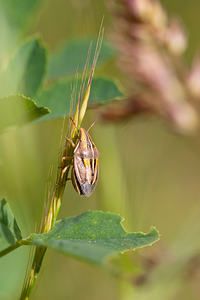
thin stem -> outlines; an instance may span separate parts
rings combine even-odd
[[[66,179],[68,176],[69,168],[63,177],[62,170],[67,166],[63,164],[62,169],[58,168],[58,177],[57,181],[49,208],[43,224],[41,228],[40,233],[46,233],[50,231],[54,226],[61,204],[61,202],[66,183]],[[35,252],[33,261],[28,278],[26,279],[21,293],[20,300],[28,300],[32,292],[40,270],[41,268],[45,253],[48,248],[41,246],[37,246]],[[66,140],[66,144],[65,149],[62,156],[72,156],[71,153],[73,150],[71,143]],[[73,158],[69,158],[65,163],[70,164]],[[63,162],[61,158],[62,164]]]
[[[68,129],[68,133],[66,137],[66,141],[63,153],[59,164],[62,168],[58,167],[57,176],[57,180],[48,210],[44,220],[41,226],[40,233],[47,233],[54,227],[58,213],[60,208],[63,195],[69,172],[70,167],[72,163],[73,157],[73,153],[74,149],[70,140],[76,143],[78,136],[77,128],[80,126],[85,114],[87,107],[90,91],[91,84],[97,60],[100,50],[102,42],[104,29],[103,31],[102,23],[101,25],[98,40],[94,57],[92,69],[89,78],[87,85],[86,91],[84,95],[81,103],[81,99],[79,98],[78,102],[72,123],[68,123],[71,124]],[[41,246],[37,246],[35,252],[31,268],[28,277],[26,277],[23,288],[21,293],[20,300],[28,300],[32,292],[39,272],[41,268],[45,253],[48,248]],[[83,92],[83,84],[81,87],[81,92],[80,90],[79,97]],[[86,62],[86,69],[84,72],[87,70],[88,60]],[[84,78],[85,74],[83,74],[83,83],[84,83]],[[63,160],[63,157],[68,158]],[[90,48],[88,56],[91,50]]]
[[[42,262],[47,248],[39,246],[40,247],[36,247],[35,253],[32,265],[28,279],[23,288],[21,293],[20,300],[27,300],[29,299],[32,292],[38,275],[41,268]]]
[[[2,251],[0,251],[0,257],[2,257],[9,253],[17,248],[21,246],[21,244],[17,243],[14,245],[10,246]]]

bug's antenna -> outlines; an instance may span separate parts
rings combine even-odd
[[[92,127],[93,127],[97,120],[97,118],[90,126],[87,131],[88,133],[89,131]]]

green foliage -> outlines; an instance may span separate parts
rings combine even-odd
[[[20,230],[14,217],[11,210],[9,205],[7,201],[3,199],[3,200],[0,201],[0,249],[1,251],[6,248],[10,246],[16,245],[17,242],[22,238]]]
[[[122,93],[117,85],[117,84],[114,79],[102,77],[97,77],[99,78],[94,78],[92,85],[91,93],[90,97],[91,101],[91,104],[105,104],[114,99],[118,99],[123,97],[123,93]]]
[[[65,115],[69,115],[70,111],[70,104],[72,91],[72,87],[75,86],[78,92],[80,87],[81,81],[81,77],[75,82],[74,78],[69,78],[71,79],[59,81],[54,84],[42,92],[36,99],[37,103],[41,106],[46,106],[50,108],[51,112],[52,113],[45,117],[45,119],[52,119],[60,117]],[[122,97],[122,93],[117,86],[115,82],[111,79],[101,77],[97,77],[93,79],[91,92],[90,99],[90,103],[100,104],[106,103],[113,99]],[[44,121],[44,118],[40,119]]]
[[[91,39],[79,39],[63,46],[49,58],[48,51],[42,44],[40,38],[34,37],[24,40],[22,44],[20,40],[27,28],[28,24],[33,16],[33,12],[42,1],[24,0],[9,1],[3,0],[0,4],[0,27],[1,39],[0,59],[1,63],[0,78],[0,132],[36,120],[42,121],[69,115],[72,91],[74,91],[76,103],[81,84],[82,78],[75,79],[75,73],[83,71],[88,54]],[[28,238],[22,239],[20,230],[7,202],[3,199],[0,203],[0,258],[22,245],[37,246],[33,263],[33,268],[22,292],[22,298],[30,295],[41,266],[43,258],[48,247],[80,260],[99,265],[103,264],[106,260],[116,254],[150,245],[160,239],[158,231],[152,226],[150,233],[129,233],[125,231],[121,224],[123,218],[116,214],[99,211],[90,211],[74,217],[69,217],[56,223],[54,227],[44,227],[43,234],[31,234]],[[108,78],[103,75],[93,79],[91,89],[87,88],[88,96],[90,91],[90,104],[103,105],[114,99],[124,97],[114,78]],[[114,58],[114,52],[112,48],[107,42],[103,43],[98,61],[98,66]],[[97,40],[95,38],[91,51],[91,59],[88,65],[88,69],[92,64]],[[61,196],[59,194],[58,211],[60,207]],[[10,52],[15,48],[11,56]],[[47,65],[50,65],[47,73]],[[57,212],[53,220],[57,218]],[[87,77],[86,79],[85,90],[87,83]],[[31,176],[31,171],[27,176]],[[52,212],[50,209],[49,216]]]
[[[1,67],[5,57],[7,59],[13,49],[21,38],[24,32],[28,30],[31,24],[32,19],[36,10],[42,2],[43,0],[4,0],[0,0],[0,35],[1,39],[0,56]]]
[[[66,44],[60,48],[57,52],[52,55],[50,62],[50,66],[48,74],[49,78],[56,78],[74,74],[78,71],[82,72],[84,68],[87,55],[89,47],[91,43],[92,39],[87,38],[85,39],[79,39]],[[111,46],[108,42],[103,42],[100,54],[98,61],[98,64],[101,64],[105,62],[109,59],[113,57],[114,52]],[[94,57],[95,47],[96,47],[97,39],[93,39],[93,46],[91,50],[91,57]],[[90,64],[91,67],[92,60]]]
[[[70,217],[57,222],[54,228],[49,233],[38,235],[32,235],[27,240],[28,243],[32,245],[49,247],[63,253],[88,262],[98,264],[102,264],[107,258],[119,253],[129,250],[133,250],[139,248],[150,245],[159,239],[159,233],[153,226],[150,232],[146,234],[140,232],[138,233],[127,233],[121,225],[122,217],[116,214],[99,211],[90,211],[75,217]]]
[[[0,90],[0,94],[3,100],[0,99],[2,108],[1,113],[3,117],[0,123],[1,128],[6,126],[22,124],[48,113],[47,107],[51,110],[51,114],[40,119],[40,121],[57,118],[70,113],[70,104],[72,91],[72,87],[76,85],[76,90],[79,90],[81,83],[81,77],[76,81],[71,77],[65,80],[59,81],[47,88],[42,88],[42,84],[44,80],[45,76],[47,60],[46,50],[37,37],[26,41],[17,49],[9,61],[6,67],[0,74],[0,79],[1,83]],[[55,74],[63,75],[59,66],[65,70],[65,75],[73,73],[77,70],[75,69],[81,58],[81,69],[84,67],[90,40],[72,42],[69,46],[63,48],[62,51],[55,55],[60,63],[56,63],[56,67],[51,67],[54,57],[50,63],[50,72],[58,72]],[[91,102],[96,104],[105,103],[115,98],[122,97],[122,93],[117,86],[114,80],[102,77],[98,77],[93,80],[91,94]],[[103,44],[99,62],[104,62],[110,58],[113,54],[110,46],[106,43]],[[33,109],[32,113],[26,111],[28,99],[27,97],[35,99],[41,107],[37,109]],[[65,61],[66,52],[70,55],[74,54],[74,58],[69,60],[70,63],[68,68]],[[21,104],[25,97],[27,99],[24,108]],[[13,94],[19,94],[22,96],[13,96]],[[17,107],[17,115],[14,114]],[[19,108],[22,108],[21,113]],[[94,46],[92,51],[94,53]],[[5,97],[9,95],[11,97]],[[17,106],[17,100],[19,103]],[[11,107],[13,102],[13,108]],[[8,102],[6,106],[6,101]]]
[[[22,95],[13,95],[9,96],[0,98],[0,133],[8,127],[24,124],[49,113],[50,112],[48,108],[42,107],[38,107],[34,101],[33,100]]]
[[[46,65],[46,50],[41,44],[38,38],[34,38],[25,42],[16,52],[9,62],[5,70],[1,73],[0,78],[1,84],[0,91],[0,95],[3,96],[19,93],[32,98],[36,95],[42,83],[43,78],[45,73]]]
[[[140,233],[127,233],[121,225],[123,218],[117,214],[98,211],[90,211],[74,217],[69,217],[63,220],[58,221],[54,227],[50,232],[42,234],[33,234],[29,237],[22,240],[22,238],[20,230],[8,204],[4,199],[0,203],[0,250],[16,245],[19,240],[21,245],[31,245],[49,247],[62,253],[91,263],[100,264],[104,263],[107,258],[119,253],[129,250],[133,250],[139,248],[150,245],[159,239],[159,233],[153,226],[148,234]]]
[[[11,27],[15,29],[15,31],[21,32],[26,28],[27,24],[27,22],[35,9],[42,0],[28,0],[30,1],[24,0],[17,0],[13,1],[1,0],[0,4],[1,12],[3,12],[6,17],[10,22]]]

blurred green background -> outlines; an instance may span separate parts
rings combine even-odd
[[[199,251],[200,216],[199,212],[200,194],[199,186],[200,170],[200,140],[176,135],[166,124],[155,118],[137,117],[137,118],[116,124],[105,124],[97,121],[91,132],[92,137],[100,152],[100,176],[98,186],[91,198],[80,198],[73,189],[71,183],[67,184],[68,197],[64,196],[59,218],[75,215],[88,210],[97,209],[119,213],[125,217],[124,226],[128,231],[141,231],[148,232],[151,225],[157,226],[161,234],[161,241],[149,248],[120,256],[112,261],[112,271],[104,270],[79,262],[50,250],[47,252],[39,278],[31,299],[80,299],[121,299],[125,300],[134,299],[200,299],[200,290],[198,284],[200,272],[198,259],[194,261],[194,266],[190,264],[190,258],[196,257]],[[54,182],[54,175],[49,179],[50,168],[54,165],[54,174],[56,170],[61,128],[63,119],[28,125],[0,135],[0,196],[6,198],[9,202],[24,236],[35,231],[35,227],[40,223],[47,180]],[[104,14],[105,35],[108,39],[111,32],[112,16],[108,1],[93,0],[83,0],[68,1],[64,0],[50,1],[45,0],[32,21],[33,25],[25,35],[39,34],[52,52],[64,42],[74,37],[97,36],[101,20]],[[29,247],[19,249],[0,260],[0,300],[18,299],[21,289],[29,255]],[[169,13],[179,17],[183,20],[189,39],[189,47],[185,56],[188,65],[200,45],[199,28],[199,20],[200,2],[193,0],[188,2],[168,0],[162,2]],[[135,276],[149,270],[147,264],[155,258],[155,265],[150,273],[148,282],[139,283],[135,281]],[[97,71],[109,74],[116,73],[115,61],[113,61]],[[88,128],[96,117],[96,110],[89,110],[83,127]],[[157,268],[157,259],[160,263]]]

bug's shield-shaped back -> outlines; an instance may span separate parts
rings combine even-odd
[[[96,147],[88,133],[82,128],[80,128],[80,132],[79,139],[78,143],[74,151],[74,165],[72,169],[72,182],[75,188],[80,195],[90,196],[94,190],[96,186],[98,178],[99,168],[98,160],[99,158],[99,152]]]

